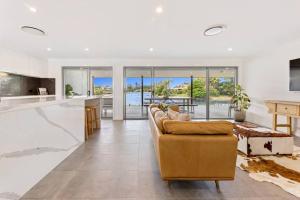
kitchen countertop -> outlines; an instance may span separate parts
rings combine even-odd
[[[11,111],[17,109],[21,109],[34,107],[50,105],[63,103],[68,102],[74,100],[90,100],[94,99],[101,98],[101,96],[77,96],[69,98],[62,96],[49,95],[46,95],[42,96],[32,96],[12,97],[3,97],[1,98],[0,107],[0,112],[9,111]]]

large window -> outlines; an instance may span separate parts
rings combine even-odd
[[[102,95],[102,118],[111,118],[113,114],[113,108],[112,85],[112,67],[63,67],[63,83],[64,95],[69,96],[81,96],[98,95]]]
[[[134,118],[132,119],[139,118],[137,119],[143,118],[147,118],[147,108],[146,106],[148,105],[147,100],[152,97],[152,73],[151,68],[127,68],[125,71],[125,78],[124,76],[125,84],[125,100],[124,98],[125,106],[125,118]]]
[[[230,108],[231,102],[231,97],[233,96],[236,83],[237,71],[235,68],[211,68],[213,69],[209,69],[209,112],[210,110],[209,117],[212,118],[231,118],[231,106]]]
[[[147,118],[147,106],[152,103],[179,104],[182,112],[187,112],[194,118],[200,119],[219,118],[231,118],[230,113],[230,100],[234,90],[237,80],[237,67],[154,67],[150,68],[134,67],[127,67],[124,74],[125,86],[125,90],[124,98],[125,106],[124,119],[141,118]]]

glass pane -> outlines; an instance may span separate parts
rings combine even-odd
[[[143,111],[142,113],[143,117],[147,117],[147,108],[149,104],[150,106],[150,100],[152,96],[152,78],[150,77],[143,77]]]
[[[236,68],[214,68],[209,70],[209,109],[210,113],[209,114],[210,118],[231,118],[231,108],[230,106],[231,102],[231,98],[233,95],[236,82],[237,71]]]
[[[93,77],[93,93],[94,95],[98,95],[111,96],[112,94],[112,78],[98,77]]]
[[[206,70],[204,69],[199,69],[199,71],[196,76],[193,77],[193,83],[191,93],[192,91],[192,100],[191,104],[192,104],[191,110],[192,110],[191,114],[193,118],[206,118],[206,101],[207,97],[206,84]]]
[[[154,73],[154,97],[153,102],[160,103],[160,102],[170,104],[176,104],[180,105],[183,110],[190,101],[191,99],[190,93],[191,77],[190,71],[186,68],[172,67],[166,68],[155,68]]]
[[[90,70],[91,82],[91,86],[92,86],[91,90],[93,95],[101,95],[102,97],[102,102],[101,107],[102,105],[102,110],[101,117],[104,118],[112,118],[113,116],[113,91],[112,84],[113,86],[112,72],[112,68],[95,68]]]
[[[71,69],[65,68],[64,70],[63,68],[64,82],[64,95],[69,96],[84,96],[88,95],[88,69],[82,68],[75,69]]]
[[[158,103],[176,104],[180,106],[181,112],[186,112],[190,114],[192,118],[206,118],[206,72],[205,68],[178,67],[171,67],[167,68],[155,68],[154,75],[154,95],[153,102]]]
[[[136,68],[129,68],[125,69],[125,103],[126,103],[125,107],[125,111],[126,115],[125,118],[147,118],[147,107],[149,104],[149,99],[151,96],[152,84],[151,73],[151,69],[145,68],[140,68],[134,67]]]

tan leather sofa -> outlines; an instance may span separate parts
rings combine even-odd
[[[236,161],[237,155],[237,140],[233,133],[233,124],[227,121],[205,122],[199,122],[192,121],[186,122],[170,120],[164,120],[162,124],[164,128],[168,128],[171,133],[164,133],[158,128],[151,110],[153,106],[149,106],[148,111],[150,126],[160,171],[161,177],[164,180],[211,180],[215,181],[218,188],[218,180],[233,180],[235,176]],[[204,134],[202,134],[193,129],[194,126]]]

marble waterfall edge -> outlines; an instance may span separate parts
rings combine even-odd
[[[84,142],[84,113],[85,99],[73,99],[66,101],[62,101],[55,103],[33,106],[32,105],[27,108],[22,107],[22,109],[10,108],[0,111],[0,199],[18,199],[69,155]]]

